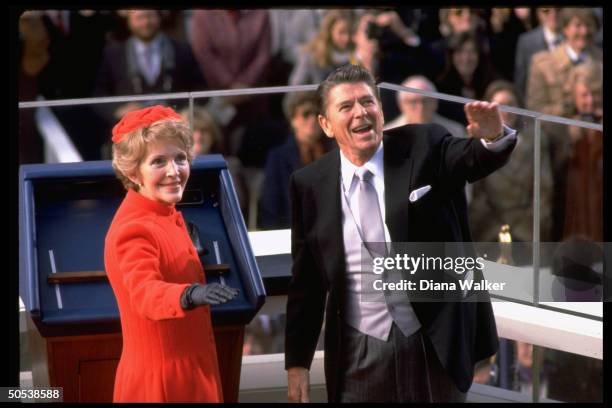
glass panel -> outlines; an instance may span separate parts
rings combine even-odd
[[[501,112],[507,125],[518,132],[518,142],[507,163],[486,177],[471,184],[472,188],[471,200],[469,204],[470,223],[474,241],[479,242],[513,242],[512,251],[506,254],[499,254],[505,258],[504,263],[519,266],[532,265],[531,246],[526,244],[531,243],[533,239],[533,183],[534,135],[533,122],[532,118]]]
[[[551,349],[542,349],[544,364],[544,371],[542,374],[546,388],[545,394],[547,398],[567,402],[603,402],[603,360],[600,360],[584,356]]]
[[[539,391],[539,401],[547,399],[565,402],[601,402],[603,397],[603,361],[571,353],[544,348],[540,348],[538,353],[540,377]],[[515,391],[527,395],[531,398],[533,394],[534,358],[533,344],[501,338],[499,352],[490,359],[482,361],[476,365],[474,379],[474,383],[489,385]]]
[[[568,126],[542,121],[542,130],[541,195],[551,194],[551,201],[541,201],[541,212],[551,215],[550,242],[546,242],[544,231],[548,225],[541,223],[542,242],[541,249],[543,264],[549,277],[540,287],[540,302],[602,302],[603,295],[603,134],[599,131],[573,126]],[[601,317],[599,310],[594,312],[579,305],[571,304],[565,307],[576,311]],[[547,177],[551,179],[552,189],[545,184]]]
[[[534,120],[529,117],[502,111],[503,120],[510,127],[519,132],[519,142],[505,165],[485,177],[465,185],[463,196],[453,197],[453,208],[457,211],[467,210],[472,239],[477,253],[486,260],[484,272],[485,279],[495,282],[508,282],[503,290],[491,290],[491,294],[508,300],[533,301],[533,206]],[[451,135],[462,138],[468,137],[463,103],[438,100],[407,91],[399,92],[381,89],[381,98],[393,102],[400,113],[395,117],[385,116],[387,129],[409,123],[436,123],[446,128]],[[491,94],[492,101],[512,107],[520,107],[511,87],[503,87],[500,83],[498,91]],[[408,87],[428,91],[436,89],[426,79],[415,77],[403,83]],[[452,115],[453,120],[442,114]]]
[[[286,317],[286,313],[265,314],[259,313],[245,328],[243,351],[243,355],[253,355],[283,353],[285,352],[284,346]],[[323,350],[325,325],[323,324],[317,345],[315,350]]]
[[[210,122],[214,122],[219,131],[222,142],[218,150],[228,162],[234,183],[240,199],[247,226],[250,231],[284,229],[290,227],[289,208],[289,176],[293,171],[314,160],[333,147],[333,141],[324,137],[318,123],[315,92],[294,92],[254,96],[249,96],[243,99],[236,97],[214,97],[206,101],[195,99],[196,108],[194,119],[203,116],[208,116]],[[194,129],[197,133],[199,125],[194,123]],[[292,116],[293,120],[289,120],[286,116]]]

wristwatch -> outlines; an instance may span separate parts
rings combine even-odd
[[[502,130],[499,135],[492,139],[485,138],[488,143],[491,143],[496,141],[503,137],[505,133],[503,127]]]

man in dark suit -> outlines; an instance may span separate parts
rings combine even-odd
[[[504,126],[496,104],[473,102],[465,106],[471,138],[453,138],[443,127],[436,125],[407,125],[382,133],[384,120],[378,90],[370,73],[362,67],[349,65],[340,68],[319,85],[319,123],[328,137],[334,137],[340,147],[315,162],[295,172],[290,179],[292,222],[292,277],[288,293],[285,355],[290,401],[309,401],[309,371],[325,313],[325,375],[329,402],[371,401],[380,402],[432,401],[463,401],[472,382],[474,363],[497,352],[498,340],[490,300],[486,291],[478,302],[417,302],[403,298],[376,302],[360,302],[359,298],[362,242],[471,242],[467,217],[464,184],[483,177],[500,167],[506,162],[516,142],[516,132]]]
[[[103,61],[98,73],[95,89],[95,96],[110,96],[178,92],[197,91],[206,89],[206,83],[188,44],[176,41],[160,31],[160,16],[157,10],[130,10],[126,18],[131,35],[125,42],[110,45],[105,49]],[[137,109],[141,106],[132,102],[118,107],[114,104],[112,112],[103,111],[103,115],[113,123],[128,111]]]
[[[532,56],[541,51],[551,51],[562,42],[562,37],[557,27],[557,21],[558,9],[551,7],[541,7],[536,10],[540,25],[534,29],[520,35],[517,43],[514,73],[514,83],[521,97],[524,98],[526,93],[527,79]]]
[[[46,99],[66,99],[91,97],[97,70],[100,64],[105,43],[106,33],[112,28],[112,18],[109,12],[88,10],[46,10],[41,14],[48,42],[48,61],[37,80],[38,93]],[[108,139],[108,132],[103,131],[103,123],[91,105],[53,107],[51,110],[76,147],[83,160],[100,160],[100,146]]]

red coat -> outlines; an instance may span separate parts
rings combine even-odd
[[[121,320],[123,339],[123,348],[115,379],[114,401],[152,402],[193,401],[222,402],[222,392],[215,344],[209,306],[201,306],[189,311],[183,310],[180,305],[180,297],[185,288],[195,282],[205,283],[204,273],[196,251],[188,235],[182,215],[173,208],[153,201],[130,189],[114,217],[105,241],[105,265],[107,274],[117,300]]]

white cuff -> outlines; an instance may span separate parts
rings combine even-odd
[[[493,142],[488,142],[484,139],[480,139],[481,142],[486,149],[494,152],[498,152],[504,150],[508,145],[508,144],[512,142],[516,139],[517,131],[503,124],[503,135],[498,139]]]

